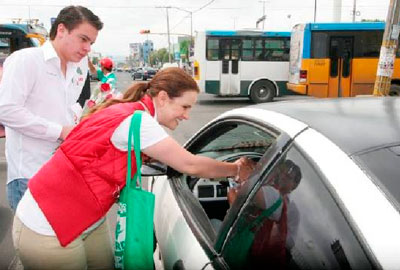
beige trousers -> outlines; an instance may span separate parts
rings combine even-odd
[[[60,246],[58,239],[54,236],[48,236],[39,234],[26,227],[15,215],[12,233],[14,246],[25,270],[35,269],[40,270],[58,270],[69,269],[73,270],[98,269],[114,269],[114,263],[113,250],[111,244],[111,240],[108,227],[106,220],[98,227],[90,233],[86,235],[82,235],[65,247]]]

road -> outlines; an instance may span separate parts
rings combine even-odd
[[[169,132],[171,136],[175,138],[178,142],[182,144],[188,139],[202,126],[218,115],[230,109],[244,106],[251,105],[250,101],[246,98],[222,98],[211,95],[203,94],[199,94],[198,103],[193,109],[190,115],[190,120],[181,123],[175,131]],[[12,242],[11,231],[13,215],[8,206],[5,189],[6,185],[6,165],[4,153],[5,138],[0,138],[0,270],[5,269],[16,269],[15,264],[12,264],[15,253]],[[117,89],[124,90],[133,82],[128,73],[120,72],[115,74],[117,75]],[[116,217],[116,206],[114,206],[109,213],[107,218],[110,226],[110,231],[113,237]],[[276,101],[295,98],[299,97],[285,97],[279,98]],[[94,82],[91,83],[92,88],[97,84]]]

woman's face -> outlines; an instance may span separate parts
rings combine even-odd
[[[180,121],[189,119],[189,113],[192,108],[197,100],[198,92],[194,91],[187,91],[182,94],[182,96],[174,98],[169,98],[168,94],[164,91],[159,92],[156,98],[157,115],[157,119],[160,124],[172,130],[176,129]]]

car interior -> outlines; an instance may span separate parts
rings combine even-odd
[[[193,192],[194,196],[198,199],[205,211],[210,220],[215,219],[222,221],[225,217],[226,213],[230,206],[229,205],[227,196],[229,188],[233,187],[236,183],[233,177],[227,177],[216,179],[209,179],[187,176],[186,181],[189,189]],[[220,159],[223,161],[233,162],[243,156],[245,156],[251,159],[257,163],[262,155],[260,153],[252,152],[242,152],[239,154],[234,154],[225,156]]]
[[[193,153],[198,154],[224,161],[232,162],[244,156],[250,158],[257,163],[272,143],[276,140],[277,134],[276,130],[265,130],[256,125],[251,125],[241,122],[229,122],[229,121],[213,127],[198,137],[195,143],[187,148]],[[190,191],[198,201],[209,219],[216,233],[225,217],[227,212],[230,207],[227,196],[229,188],[237,184],[232,177],[227,177],[216,179],[209,179],[183,175],[182,178]]]

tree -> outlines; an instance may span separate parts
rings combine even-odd
[[[190,40],[184,40],[179,43],[180,49],[181,58],[183,59],[183,62],[187,62],[189,54],[190,44]]]
[[[153,51],[150,55],[150,64],[153,65],[160,66],[164,63],[169,62],[168,53],[166,48],[161,48],[161,49]]]

